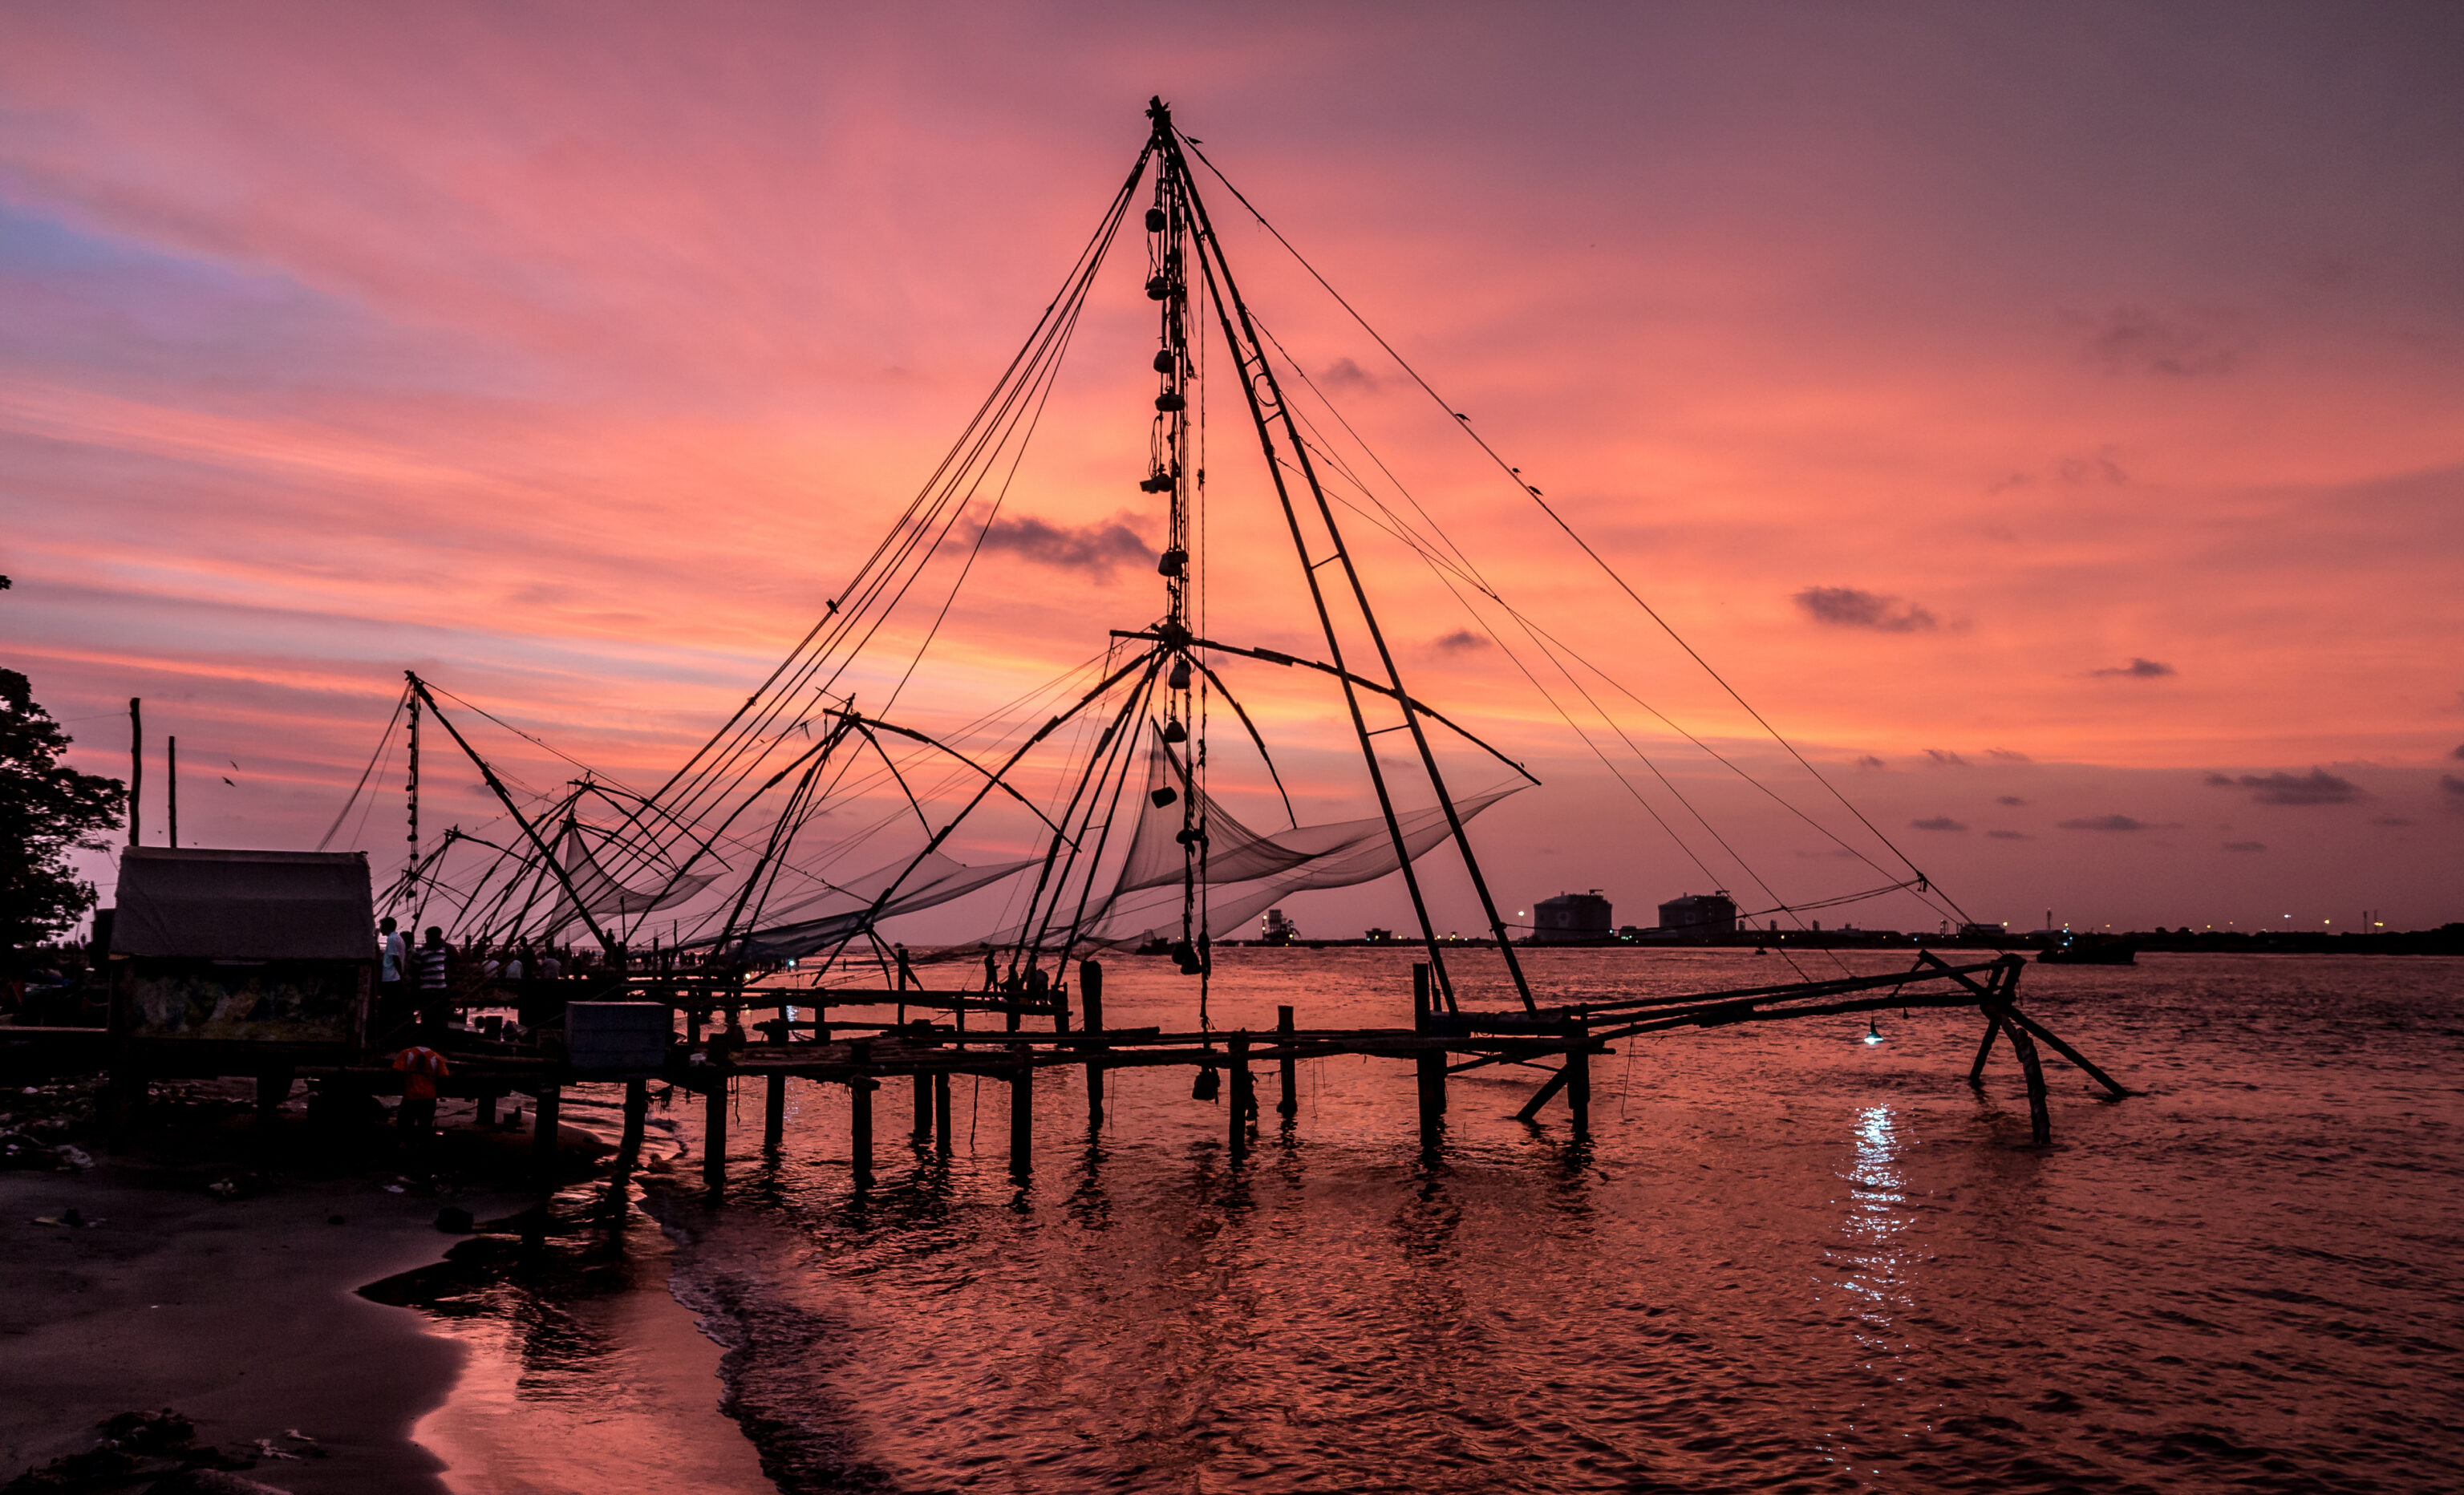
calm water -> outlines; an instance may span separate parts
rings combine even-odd
[[[1265,1069],[1260,1144],[1243,1170],[1228,1167],[1220,1105],[1190,1100],[1187,1070],[1115,1073],[1106,1131],[1089,1141],[1076,1072],[1039,1082],[1036,1176],[1022,1190],[1006,1176],[1006,1095],[957,1082],[957,1154],[946,1165],[905,1146],[906,1082],[880,1092],[881,1180],[868,1198],[849,1188],[843,1089],[797,1084],[783,1159],[759,1157],[759,1093],[742,1096],[735,1199],[720,1212],[668,1195],[676,1290],[722,1343],[730,1406],[781,1489],[1216,1490],[2009,1489],[2420,1490],[2453,1488],[2464,1418],[2454,1350],[2464,1342],[2464,1164],[2455,1154],[2464,1062],[2464,961],[2149,956],[2137,969],[2028,968],[2022,1004],[2144,1094],[2108,1104],[2048,1052],[2056,1147],[2030,1150],[2024,1090],[2003,1047],[1980,1099],[1963,1081],[1981,1023],[1972,1014],[1884,1015],[1878,1044],[1852,1019],[1642,1039],[1595,1063],[1595,1141],[1572,1145],[1560,1104],[1530,1128],[1510,1120],[1537,1072],[1505,1067],[1456,1079],[1442,1160],[1418,1158],[1409,1070],[1392,1060],[1304,1066],[1299,1116],[1280,1127]],[[1214,1018],[1265,1028],[1287,1000],[1306,1026],[1408,1022],[1408,953],[1226,951]],[[1771,958],[1616,951],[1540,953],[1531,963],[1553,995],[1706,987],[1772,979]],[[1111,961],[1107,1006],[1114,1025],[1185,1022],[1193,990],[1161,960]],[[1861,970],[1903,967],[1903,958],[1847,956]]]

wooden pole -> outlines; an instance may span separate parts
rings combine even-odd
[[[934,1133],[933,1113],[933,1088],[931,1076],[920,1072],[913,1076],[913,1088],[912,1139],[919,1145],[930,1140]]]
[[[1534,1120],[1542,1109],[1562,1089],[1566,1088],[1571,1077],[1571,1066],[1562,1066],[1550,1080],[1545,1083],[1516,1113],[1515,1120],[1529,1123]]]
[[[561,1088],[552,1084],[540,1085],[535,1094],[533,1155],[535,1173],[541,1188],[553,1188],[558,1175],[559,1132],[561,1108]]]
[[[1591,1083],[1589,1049],[1575,1048],[1565,1054],[1563,1071],[1573,1137],[1577,1140],[1587,1140],[1590,1134]]]
[[[474,1099],[473,1126],[481,1130],[493,1130],[496,1123],[497,1110],[501,1097],[497,1090],[482,1090]]]
[[[775,1154],[781,1149],[783,1133],[787,1078],[784,1074],[773,1073],[767,1077],[765,1100],[763,1147],[765,1152]]]
[[[166,738],[166,780],[167,808],[166,846],[176,847],[178,844],[178,813],[176,735]]]
[[[1278,1006],[1278,1032],[1287,1052],[1279,1061],[1279,1115],[1289,1117],[1296,1115],[1298,1108],[1296,1092],[1296,1062],[1289,1054],[1290,1034],[1294,1028],[1294,1008],[1288,1005]]]
[[[1012,1050],[1022,1061],[1009,1074],[1010,1103],[1010,1132],[1009,1148],[1011,1172],[1023,1178],[1032,1171],[1032,1067],[1023,1062],[1025,1049],[1021,1045]]]
[[[1435,1152],[1440,1144],[1445,1102],[1446,1054],[1441,1050],[1429,1050],[1417,1054],[1419,1116],[1420,1146],[1424,1152]]]
[[[952,1102],[952,1075],[946,1071],[939,1071],[933,1076],[935,1127],[935,1150],[939,1156],[948,1157],[953,1152]]]
[[[726,1175],[728,1083],[724,1071],[711,1075],[711,1088],[707,1091],[703,1168],[705,1184],[715,1196],[724,1189]]]
[[[873,1161],[873,1115],[872,1093],[878,1083],[867,1074],[858,1074],[849,1081],[850,1106],[850,1153],[853,1182],[858,1189],[869,1189],[874,1181]]]
[[[1425,962],[1416,962],[1414,966],[1414,1002],[1415,1031],[1425,1030],[1431,1007],[1431,966]]]
[[[627,1082],[619,1152],[619,1168],[628,1172],[637,1165],[645,1138],[649,1099],[647,1080],[637,1079]]]
[[[2114,1099],[2127,1097],[2131,1092],[2092,1063],[2054,1033],[2014,1007],[2010,1007],[2009,1014],[2031,1034],[2041,1040],[2108,1090]]]
[[[1234,1035],[1227,1043],[1231,1086],[1229,1111],[1229,1154],[1232,1164],[1236,1167],[1245,1160],[1248,1148],[1249,1114],[1255,1105],[1252,1081],[1247,1061],[1248,1041],[1245,1035]]]
[[[142,844],[141,829],[143,761],[142,697],[130,697],[129,712],[131,731],[131,773],[127,799],[128,845],[134,846]]]
[[[2005,1008],[2001,1014],[2014,1053],[2018,1059],[2026,1080],[2030,1107],[2033,1143],[2039,1147],[2051,1145],[2050,1120],[2045,1084],[2036,1049],[2025,1027]]]
[[[2002,1018],[1988,1008],[1986,1029],[1972,1064],[1969,1078],[1971,1087],[1981,1088],[1986,1066],[1990,1058],[1994,1042],[2002,1027]]]
[[[1089,958],[1080,962],[1079,990],[1083,1028],[1089,1033],[1103,1032],[1105,1025],[1103,1000],[1103,968],[1099,961]],[[1104,1098],[1105,1069],[1100,1060],[1090,1057],[1085,1066],[1087,1088],[1088,1123],[1090,1132],[1100,1131],[1104,1123]]]
[[[287,1098],[295,1078],[292,1067],[281,1065],[256,1076],[256,1109],[260,1115],[270,1116],[277,1111]]]

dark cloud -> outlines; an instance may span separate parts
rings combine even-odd
[[[1934,749],[1926,749],[1926,755],[1933,766],[1969,766],[1966,759],[1955,752]]]
[[[2024,763],[2034,761],[2029,755],[2016,751],[1997,748],[1989,750],[1988,757],[1995,760]]]
[[[2262,852],[2267,849],[2263,843],[2253,841],[2239,841],[2222,844],[2222,849],[2238,853],[2254,853]]]
[[[2059,828],[2074,830],[2103,831],[2136,831],[2162,827],[2121,814],[2110,814],[2105,816],[2078,818],[2057,822]]]
[[[2315,766],[2306,777],[2281,772],[2235,777],[2210,773],[2203,781],[2210,786],[2250,790],[2255,802],[2279,805],[2312,805],[2348,802],[2367,797],[2358,785]]]
[[[2028,802],[2023,798],[2016,796],[2005,795],[1997,798],[1995,802],[2005,806],[2016,807],[2025,805]]]
[[[2056,472],[2060,482],[2073,486],[2099,484],[2121,487],[2130,481],[2129,475],[2114,459],[2111,447],[2089,455],[2065,457],[2057,465]]]
[[[1969,826],[1948,816],[1915,819],[1910,823],[1911,828],[1931,831],[1966,831]]]
[[[1794,603],[1816,621],[1831,626],[1866,628],[1887,632],[1908,632],[1938,627],[1938,619],[1928,610],[1915,604],[1903,604],[1898,597],[1850,587],[1810,586],[1793,595]]]
[[[1365,371],[1350,356],[1338,359],[1319,376],[1319,383],[1329,388],[1372,391],[1380,386],[1382,381]]]
[[[2464,744],[2460,744],[2450,754],[2451,758],[2460,760],[2464,760]]]
[[[1102,580],[1119,565],[1149,562],[1155,552],[1149,542],[1121,519],[1079,527],[1062,526],[1033,516],[996,518],[977,532],[982,550],[1007,552],[1036,564],[1087,572]]]
[[[2389,827],[2401,827],[2412,825],[2416,823],[2408,818],[2397,816],[2381,816],[2373,819],[2371,824]]]
[[[2090,673],[2094,677],[2156,678],[2177,675],[2174,668],[2167,664],[2140,657],[2134,657],[2127,666],[2096,669]]]
[[[2241,346],[2189,316],[2163,314],[2140,305],[2119,306],[2100,317],[2074,313],[2066,319],[2087,329],[2086,349],[2089,356],[2116,372],[2147,372],[2180,379],[2226,374],[2240,366],[2244,356]]]
[[[1483,635],[1468,629],[1459,629],[1433,641],[1436,648],[1446,652],[1467,652],[1491,647],[1491,641]]]
[[[2442,775],[2439,781],[2443,790],[2451,796],[2464,798],[2464,780],[2453,775]]]
[[[1887,765],[1881,758],[1869,754],[1860,756],[1856,761],[1856,765],[1863,769],[1884,769]]]
[[[2035,839],[2026,833],[2005,829],[1991,829],[1985,833],[1989,838],[2014,841],[2025,841]]]

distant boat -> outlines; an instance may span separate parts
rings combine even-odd
[[[2130,940],[2101,935],[2081,935],[2065,934],[2038,952],[2035,958],[2039,963],[2059,964],[2135,965],[2136,946]]]

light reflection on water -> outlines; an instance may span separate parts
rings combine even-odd
[[[1965,1085],[1976,1014],[1917,1014],[1874,1044],[1855,1021],[1682,1035],[1623,1052],[1595,1070],[1597,1137],[1576,1145],[1554,1109],[1534,1128],[1511,1121],[1531,1074],[1478,1070],[1455,1081],[1442,1158],[1419,1161],[1405,1066],[1340,1060],[1304,1069],[1301,1116],[1279,1130],[1265,1076],[1266,1123],[1246,1169],[1227,1165],[1221,1106],[1192,1101],[1185,1072],[1118,1072],[1103,1133],[1086,1136],[1080,1075],[1056,1070],[1037,1085],[1037,1174],[1023,1189],[1007,1178],[1001,1088],[959,1088],[954,1157],[907,1149],[899,1086],[879,1095],[876,1189],[849,1185],[844,1091],[795,1086],[783,1155],[759,1156],[758,1090],[741,1097],[732,1201],[713,1212],[680,1179],[659,1204],[678,1233],[678,1290],[726,1336],[733,1406],[783,1488],[1078,1490],[2167,1489],[2439,1488],[2446,1458],[2421,1430],[2464,1424],[2464,1398],[2443,1370],[2464,1339],[2464,1198],[2453,1076],[2464,1070],[2464,962],[2150,958],[2138,969],[2030,969],[2022,1001],[2146,1094],[2105,1105],[2050,1058],[2056,1147],[2029,1148],[2026,1104],[2005,1055],[1980,1096]],[[1218,1022],[1270,1026],[1276,1002],[1296,1004],[1304,1026],[1395,1021],[1404,964],[1385,952],[1235,951],[1217,997]],[[1744,983],[1752,965],[1715,956],[1534,951],[1532,964],[1551,994]],[[1153,963],[1127,962],[1107,987],[1117,1025],[1178,1020],[1186,992]]]

